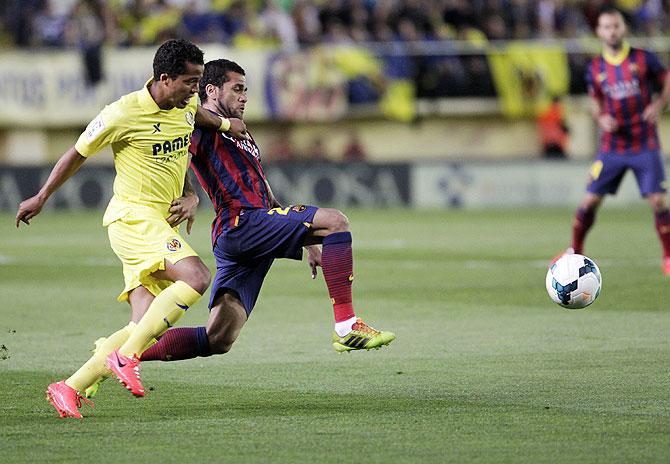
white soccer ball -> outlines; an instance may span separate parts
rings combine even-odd
[[[566,308],[575,309],[585,308],[595,301],[601,291],[602,279],[600,271],[594,261],[589,258],[579,254],[565,254],[550,267],[546,276],[546,288],[549,295],[554,302]]]

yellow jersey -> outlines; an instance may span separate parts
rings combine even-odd
[[[167,218],[169,206],[174,199],[182,196],[184,179],[188,166],[188,152],[199,98],[195,94],[186,107],[161,110],[149,92],[150,79],[142,89],[123,96],[103,109],[88,125],[75,144],[75,148],[83,157],[90,157],[111,143],[116,173],[113,188],[113,196],[102,220],[105,226],[125,216],[129,209],[135,207],[147,207],[162,211]]]

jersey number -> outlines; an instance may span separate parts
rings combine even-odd
[[[290,207],[281,208],[277,207],[278,208],[273,208],[267,211],[269,215],[277,214],[284,215],[284,216],[288,215]]]

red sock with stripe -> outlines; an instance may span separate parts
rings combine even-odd
[[[655,224],[657,232],[663,248],[663,257],[670,257],[670,212],[668,209],[655,213]]]
[[[335,323],[343,322],[355,317],[352,300],[353,264],[352,237],[350,232],[337,232],[324,237],[322,247],[322,270],[333,306]]]
[[[575,253],[579,254],[583,253],[584,240],[589,230],[592,226],[595,220],[595,210],[586,210],[582,208],[577,209],[573,223],[572,236],[572,247]]]
[[[208,338],[205,327],[188,327],[184,328],[172,328],[165,332],[155,344],[141,354],[141,361],[150,361],[154,360],[163,361],[172,361],[188,359],[199,357],[206,357],[211,355]]]

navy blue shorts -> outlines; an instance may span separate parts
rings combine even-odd
[[[233,290],[239,295],[248,316],[252,311],[258,297],[263,281],[275,258],[302,259],[302,247],[318,207],[313,206],[297,205],[284,208],[244,210],[240,215],[237,226],[223,231],[217,239],[214,250],[217,268],[212,287],[209,308],[225,289]]]
[[[648,194],[665,192],[665,175],[663,161],[659,151],[649,151],[636,155],[622,155],[599,153],[590,170],[590,178],[587,187],[588,192],[599,195],[612,194],[616,193],[626,171],[630,169],[634,172],[641,195],[646,197]]]

